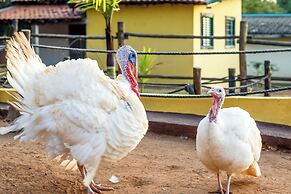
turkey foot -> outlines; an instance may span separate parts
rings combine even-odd
[[[218,189],[218,190],[210,192],[207,193],[212,194],[225,194],[226,192],[226,191],[224,188],[222,191]],[[229,194],[233,194],[231,191]]]
[[[99,194],[103,192],[101,191],[108,191],[115,190],[111,187],[102,186],[101,184],[97,184],[93,182],[95,181],[91,181],[91,183],[89,185],[87,192],[87,194],[97,194],[95,193]],[[83,178],[85,177],[87,172],[85,167],[78,162],[77,161],[77,165],[80,171]]]
[[[92,181],[89,186],[87,192],[87,194],[99,194],[104,193],[101,191],[108,191],[115,190],[111,187],[102,186],[101,184],[96,184]]]
[[[217,190],[212,192],[207,192],[210,193],[214,193],[212,194],[216,193],[221,194],[225,194],[226,191],[224,190],[221,182],[220,176],[220,172],[218,170],[217,174],[218,188]]]
[[[223,189],[221,190],[219,189],[215,191],[207,192],[210,194],[224,194],[225,192],[225,190]]]
[[[100,184],[97,184],[92,181],[90,185],[90,187],[93,187],[98,190],[103,191],[111,191],[115,189],[112,187],[104,186]]]

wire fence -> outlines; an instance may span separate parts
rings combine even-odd
[[[147,93],[141,93],[141,96],[146,97],[164,98],[210,98],[213,96],[207,95],[192,95],[174,94],[165,94]],[[225,95],[229,97],[232,96],[243,96],[259,94],[272,93],[282,91],[291,90],[291,86],[287,86],[287,87],[274,88],[266,90],[260,90],[256,91],[244,92],[227,94]]]
[[[280,49],[273,49],[257,50],[237,51],[219,51],[199,52],[153,52],[137,51],[138,54],[145,55],[224,55],[243,54],[259,54],[266,53],[291,52],[291,48],[284,48]],[[46,45],[32,44],[33,47],[60,50],[65,50],[78,52],[82,52],[101,53],[114,53],[115,55],[116,51],[114,50],[110,50],[92,49],[74,48],[70,47],[52,46]]]
[[[147,34],[135,33],[125,32],[124,35],[127,38],[131,36],[133,37],[146,38],[155,38],[176,39],[224,39],[222,40],[229,39],[237,39],[240,37],[238,36],[204,36],[186,35],[182,35],[164,34]]]
[[[146,34],[140,33],[124,32],[124,38],[127,39],[130,37],[149,38],[153,38],[176,39],[224,39],[222,40],[229,39],[237,39],[241,37],[237,36],[203,36],[189,35],[185,35],[165,34]],[[36,34],[32,33],[31,35],[32,37],[51,38],[57,38],[76,39],[99,39],[103,40],[107,38],[106,37],[101,35],[100,36],[96,35],[78,35],[58,34],[53,34],[49,33],[49,34],[44,33],[40,34]],[[117,36],[113,36],[114,39],[117,39]],[[8,39],[10,37],[3,37]]]
[[[173,94],[182,92],[190,94],[194,94],[194,89],[193,84],[171,84],[151,83],[139,83],[140,88],[142,92],[147,91],[148,94],[151,91],[155,93],[160,93]],[[246,80],[251,83],[242,86],[230,87],[225,87],[224,89],[228,91],[231,90],[235,90],[245,88],[251,88],[256,86],[260,84],[263,85],[264,80],[270,77],[270,75],[265,75],[267,76],[258,76],[253,78],[243,79],[238,78],[234,80],[225,79],[224,81],[214,82],[206,82],[202,83],[202,87],[208,89],[212,87],[207,85],[219,84],[225,83],[229,83],[229,81],[236,82],[243,80]],[[254,79],[258,79],[257,81],[253,81]]]
[[[140,83],[141,91],[148,91],[148,94],[142,94],[142,96],[162,97],[166,97],[181,96],[179,95],[172,95],[181,92],[186,92],[189,94],[194,94],[194,89],[193,84],[169,84],[147,83]],[[176,56],[195,55],[226,55],[249,54],[278,53],[287,52],[291,52],[291,46],[290,48],[274,49],[257,50],[235,51],[211,51],[195,52],[191,51],[187,52],[149,52],[139,51],[136,53],[143,55],[172,55]],[[269,75],[264,76],[259,76],[248,78],[244,78],[228,79],[228,77],[220,78],[214,78],[202,83],[202,88],[211,88],[207,85],[221,84],[233,82],[244,81],[250,82],[248,84],[241,86],[224,88],[227,90],[233,90],[253,87],[261,83],[269,77]],[[204,36],[182,35],[141,34],[137,33],[129,33],[127,32],[123,34],[127,38],[131,36],[133,37],[148,38],[157,38],[180,39],[225,39],[236,39],[240,36]],[[81,53],[99,53],[103,54],[110,53],[116,53],[115,50],[87,49],[83,48],[78,48],[62,46],[56,46],[37,44],[32,44],[33,48],[37,48],[59,50]],[[105,36],[94,36],[76,35],[54,34],[32,34],[31,37],[46,38],[69,39],[98,39],[100,40],[105,39]],[[228,94],[228,96],[237,96],[254,94],[261,93],[268,93],[285,90],[290,90],[290,87],[282,87],[278,88],[274,88],[266,90]],[[209,97],[208,95],[187,95],[185,96],[196,98]],[[153,90],[165,93],[167,94],[152,94],[149,92]],[[6,40],[10,37],[0,37],[0,40]],[[5,47],[0,45],[0,49]],[[191,77],[187,78],[188,79],[192,79]]]
[[[249,84],[244,85],[235,87],[233,87],[223,88],[226,90],[232,90],[246,88],[254,86],[262,82],[266,79],[270,77],[270,75],[267,75],[260,78],[260,79]],[[248,81],[252,80],[250,78],[247,78],[243,80],[248,80]],[[212,87],[204,86],[202,86],[209,89]],[[225,83],[227,82],[222,82],[222,81],[219,83]],[[217,84],[217,83],[218,82],[214,83]]]
[[[95,35],[90,35],[92,36],[84,35],[76,35],[60,34],[48,34],[44,33],[42,34],[31,34],[31,37],[46,38],[56,38],[61,39],[59,38],[64,39],[90,39],[105,40],[106,38],[105,36],[99,35],[101,36]],[[115,36],[114,38],[116,38]]]

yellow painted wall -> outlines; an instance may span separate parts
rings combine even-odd
[[[287,125],[291,126],[291,98],[289,97],[233,97],[229,97],[225,99],[224,107],[240,107],[245,110],[248,111],[253,118],[258,121]],[[205,98],[200,99],[182,98],[176,99],[172,98],[160,98],[142,97],[141,99],[147,111],[167,112],[176,113],[192,114],[201,115],[206,115],[211,105],[211,99]]]
[[[7,103],[15,100],[14,99],[11,95],[8,94],[10,93],[14,93],[14,92],[16,93],[15,89],[11,88],[0,88],[0,102],[3,103]]]
[[[235,31],[236,35],[239,35],[240,28],[241,14],[241,0],[222,0],[222,2],[213,6],[214,7],[208,8],[206,6],[200,5],[194,6],[194,34],[199,35],[201,34],[201,13],[213,14],[214,20],[214,36],[226,36],[225,27],[225,17],[235,17],[236,28]],[[236,73],[239,74],[239,55],[195,55],[194,58],[194,67],[202,67],[202,77],[224,77],[228,75],[228,68],[236,68]],[[194,39],[194,51],[231,51],[238,50],[238,43],[235,48],[225,48],[225,40],[215,39],[214,42],[214,49],[201,49],[199,44],[201,44],[199,39]]]
[[[117,21],[124,21],[125,25],[125,31],[128,32],[155,34],[193,34],[193,5],[177,5],[166,4],[162,5],[135,6],[133,5],[127,6],[121,6],[119,11],[114,13],[112,25],[114,35],[117,31]],[[192,51],[193,47],[193,42],[190,38],[186,40],[168,39],[138,38],[130,37],[130,39],[126,40],[126,44],[133,46],[137,50],[142,50],[144,46],[149,47],[157,51]],[[193,60],[192,56],[156,56],[156,61],[157,63],[161,62],[162,64],[155,67],[152,74],[173,75],[192,75],[192,68]],[[87,11],[87,35],[104,35],[104,20],[101,14],[97,13],[93,10]],[[88,40],[87,43],[87,48],[105,49],[105,41],[101,40],[97,41]],[[98,60],[98,63],[105,69],[105,54],[94,55],[90,54],[88,56]],[[117,45],[117,41],[115,41],[115,48]]]
[[[241,0],[224,0],[210,9],[205,7],[207,5],[173,4],[153,5],[141,6],[139,5],[121,6],[119,11],[115,13],[112,21],[113,35],[117,30],[117,21],[125,21],[125,31],[130,32],[156,34],[187,34],[200,35],[200,13],[213,13],[214,17],[215,35],[225,36],[225,16],[231,16],[236,17],[236,33],[239,34],[239,23],[241,19]],[[193,65],[202,67],[202,77],[223,77],[227,75],[227,70],[230,66],[238,68],[238,56],[234,55],[228,55],[218,56],[156,56],[156,63],[163,63],[153,70],[153,74],[169,75],[192,76],[192,71]],[[130,37],[130,39],[126,40],[126,44],[130,44],[137,50],[142,50],[143,46],[149,47],[158,51],[200,51],[200,39],[188,39],[184,40],[180,39],[166,39],[138,38]],[[87,35],[104,35],[104,20],[101,14],[91,10],[87,12]],[[101,49],[105,49],[105,40],[87,40],[87,48]],[[97,59],[102,68],[106,68],[104,54],[88,54],[89,57]],[[225,50],[235,50],[233,49],[225,49],[225,40],[215,40],[214,50],[224,51]],[[156,80],[154,81],[169,82],[171,80]],[[181,82],[189,83],[192,80],[182,80]],[[118,44],[115,40],[115,46]],[[177,83],[178,80],[173,81]]]

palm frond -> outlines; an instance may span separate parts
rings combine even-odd
[[[94,9],[97,11],[101,12],[103,14],[110,15],[112,15],[105,12],[119,11],[119,2],[120,4],[121,0],[69,0],[68,3],[71,4],[75,4],[75,7],[80,9],[81,10],[86,11],[90,9]]]

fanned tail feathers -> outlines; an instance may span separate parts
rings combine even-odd
[[[42,72],[46,67],[42,62],[38,55],[33,50],[25,36],[23,32],[16,32],[13,36],[7,43],[6,51],[7,65],[8,72],[7,73],[7,78],[9,82],[18,93],[13,92],[13,93],[8,92],[9,95],[13,97],[13,102],[9,102],[12,106],[25,115],[23,115],[15,121],[12,126],[0,128],[0,134],[2,135],[7,133],[21,130],[27,121],[29,116],[31,113],[31,109],[24,99],[30,98],[33,93],[33,84],[36,74]]]
[[[44,70],[45,66],[42,62],[38,55],[36,55],[34,51],[31,47],[23,32],[16,32],[10,40],[8,41],[6,50],[7,66],[8,71],[7,74],[7,78],[9,82],[17,91],[21,95],[25,97],[25,90],[30,86],[32,81],[35,74],[40,72]]]
[[[252,176],[257,177],[261,176],[261,171],[259,166],[257,162],[255,161],[254,161],[247,170],[243,172],[244,175],[248,175]]]
[[[58,163],[60,163],[58,164],[66,170],[70,171],[70,170],[74,171],[78,169],[77,162],[75,159],[67,159],[63,156],[65,155],[60,155],[56,157],[52,160],[54,161]]]

